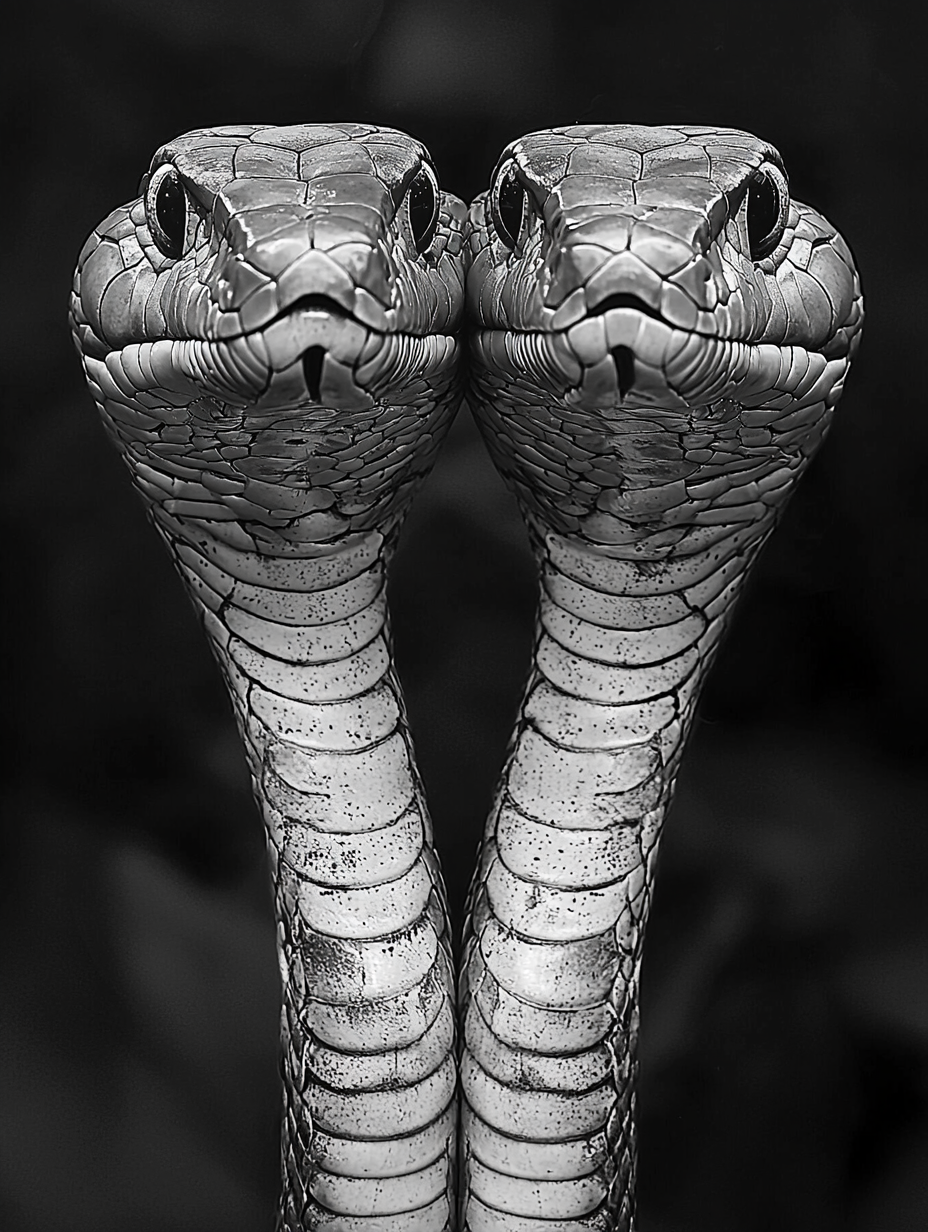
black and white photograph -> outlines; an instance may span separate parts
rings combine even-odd
[[[928,1228],[928,695],[925,309],[923,31],[893,5],[707,6],[552,0],[84,0],[20,10],[8,23],[3,267],[5,764],[0,835],[0,1230],[14,1232],[913,1232]]]

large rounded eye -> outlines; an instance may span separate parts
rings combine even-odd
[[[407,205],[409,222],[416,250],[420,255],[428,249],[435,235],[439,216],[439,189],[435,174],[427,163],[423,163],[410,185],[407,194]]]
[[[187,225],[187,196],[176,168],[168,162],[158,167],[151,176],[145,194],[145,209],[150,232],[156,245],[163,254],[171,259],[181,257],[185,245]]]
[[[527,210],[527,192],[516,176],[516,164],[510,160],[500,170],[496,176],[490,194],[490,215],[497,234],[503,243],[510,249],[515,249],[521,234]]]
[[[783,172],[772,163],[765,162],[753,173],[748,187],[747,210],[747,225],[751,256],[756,261],[766,256],[776,248],[782,237],[789,214],[789,195],[788,186]]]

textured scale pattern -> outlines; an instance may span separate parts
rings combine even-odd
[[[426,150],[400,132],[360,125],[246,126],[197,130],[158,150],[138,199],[114,211],[91,235],[80,254],[71,301],[72,326],[92,396],[186,584],[229,688],[268,837],[276,900],[282,988],[283,1180],[278,1227],[290,1232],[323,1226],[337,1232],[439,1232],[452,1226],[457,1112],[451,950],[443,887],[391,657],[385,601],[385,572],[409,499],[430,465],[458,404],[456,333],[463,305],[462,203],[434,193]],[[438,216],[430,239],[408,204],[413,183]]]
[[[539,564],[541,595],[533,668],[472,887],[461,982],[463,1122],[462,1226],[473,1232],[624,1232],[634,1227],[634,1105],[639,971],[660,833],[698,695],[749,568],[828,427],[859,337],[863,301],[846,243],[816,211],[776,194],[785,181],[778,152],[747,134],[725,128],[590,126],[536,132],[507,147],[490,190],[471,207],[468,303],[473,325],[468,399],[494,460],[521,503]],[[773,227],[763,256],[755,231]]]

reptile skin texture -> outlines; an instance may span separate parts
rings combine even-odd
[[[157,150],[137,199],[114,211],[90,236],[79,257],[71,303],[72,329],[99,412],[185,582],[227,683],[267,833],[275,893],[282,986],[283,1176],[278,1229],[440,1231],[452,1227],[457,1112],[453,980],[444,890],[391,657],[385,602],[385,572],[413,492],[430,467],[459,402],[457,331],[463,307],[462,202],[440,193],[426,150],[401,132],[364,125],[225,126],[188,133]]]
[[[101,222],[80,253],[71,300],[72,331],[98,411],[182,577],[227,684],[267,834],[276,905],[282,989],[282,1182],[277,1232],[627,1232],[635,1227],[635,1094],[639,975],[659,838],[701,687],[752,564],[827,430],[860,335],[863,302],[850,250],[824,217],[791,199],[780,154],[751,135],[725,128],[584,125],[532,133],[504,150],[488,190],[470,209],[440,190],[427,150],[404,133],[368,125],[226,126],[189,132],[157,150],[136,198]],[[533,667],[471,889],[456,1016],[450,932],[439,866],[392,661],[384,583],[403,517],[463,397],[458,337],[468,330],[467,397],[494,462],[520,502],[539,566],[540,601]]]
[[[533,667],[471,891],[460,1000],[463,1025],[462,1226],[472,1232],[623,1232],[634,1227],[636,1045],[639,973],[659,838],[701,686],[753,561],[826,432],[859,337],[863,304],[850,250],[816,211],[789,199],[783,163],[774,148],[740,131],[716,128],[585,125],[532,133],[504,150],[489,191],[471,206],[467,297],[472,329],[468,397],[491,456],[520,503],[538,561],[540,602]]]

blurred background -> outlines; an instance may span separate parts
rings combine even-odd
[[[482,190],[502,145],[529,129],[576,122],[716,123],[754,130],[782,149],[795,193],[833,218],[855,249],[869,299],[864,343],[829,440],[759,567],[705,698],[666,833],[644,977],[641,1102],[641,1232],[903,1232],[928,1227],[928,845],[924,710],[928,676],[924,622],[926,502],[916,483],[928,449],[921,306],[924,298],[923,44],[892,19],[892,6],[813,0],[797,7],[681,3],[633,6],[566,0],[248,0],[88,0],[20,10],[4,76],[3,387],[7,410],[2,501],[7,586],[4,823],[0,836],[0,1226],[10,1232],[260,1232],[269,1229],[277,1178],[276,969],[262,838],[224,692],[177,579],[98,424],[66,331],[71,267],[88,231],[134,190],[155,146],[186,129],[215,123],[368,120],[405,128],[431,147],[445,186],[467,199]],[[410,520],[392,583],[397,651],[454,907],[457,914],[527,667],[535,592],[523,530],[464,410]]]

